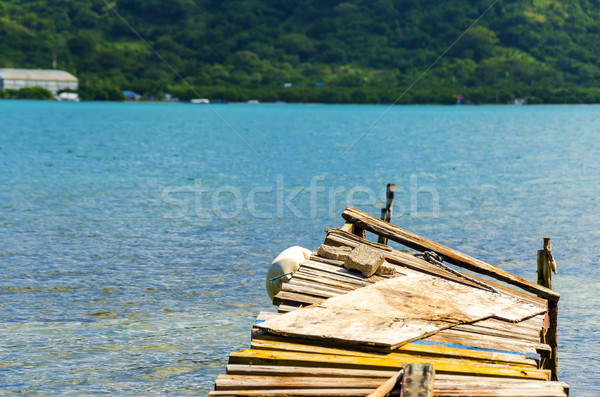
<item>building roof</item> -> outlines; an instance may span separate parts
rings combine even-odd
[[[29,69],[0,68],[0,79],[7,80],[41,80],[54,81],[73,82],[77,82],[78,80],[75,76],[65,71],[55,70]]]

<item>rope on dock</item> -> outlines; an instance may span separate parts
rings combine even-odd
[[[289,275],[289,276],[293,276],[294,272],[290,272],[288,273],[282,274],[276,277],[272,278],[269,279],[269,280],[271,284],[275,282],[277,280],[281,278],[285,277]]]
[[[419,254],[415,254],[416,257],[421,257],[425,260],[442,268],[456,276],[463,278],[492,292],[497,294],[501,294],[498,290],[491,286],[483,282],[474,279],[447,266],[443,264],[443,258],[438,254],[432,251],[426,251]]]

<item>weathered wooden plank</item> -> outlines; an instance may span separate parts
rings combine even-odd
[[[506,388],[508,387],[490,388],[486,389],[482,387],[475,387],[468,389],[446,390],[434,390],[434,396],[439,397],[446,397],[461,396],[465,397],[469,396],[484,397],[513,397],[517,396],[522,397],[566,397],[567,395],[562,391],[558,389],[549,389],[546,387],[540,387],[536,390],[532,390],[520,388]]]
[[[345,388],[343,389],[291,389],[261,390],[247,390],[225,391],[213,391],[208,394],[209,397],[226,397],[240,397],[244,396],[261,397],[271,397],[275,396],[280,397],[311,397],[316,396],[339,397],[363,397],[373,390],[372,388],[362,389],[351,389]]]
[[[207,396],[222,397],[226,396],[233,397],[251,396],[254,397],[307,397],[320,396],[343,397],[363,397],[373,390],[372,388],[366,389],[285,389],[263,390],[232,390],[212,391]],[[487,389],[482,388],[482,385],[473,385],[473,388],[452,390],[442,389],[434,389],[434,396],[438,397],[449,396],[462,396],[485,397],[489,396],[502,397],[509,397],[520,396],[527,397],[531,396],[540,397],[565,397],[569,395],[555,388],[543,387],[533,390],[521,388],[514,388],[502,387]]]
[[[383,383],[377,389],[370,393],[367,397],[387,397],[392,390],[397,387],[397,385],[401,379],[404,369],[399,371]]]
[[[299,306],[288,305],[284,304],[280,304],[278,307],[278,313],[281,314],[287,313],[298,309]]]
[[[493,351],[501,353],[508,353],[525,354],[539,361],[539,353],[548,354],[551,350],[550,346],[542,343],[515,338],[510,334],[495,335],[484,328],[480,329],[475,327],[479,322],[475,322],[473,328],[468,330],[454,330],[454,328],[441,330],[436,334],[415,342],[432,343],[441,343],[461,349],[480,349]],[[278,314],[283,314],[298,309],[298,306],[294,306],[280,305]],[[371,345],[370,349],[374,351],[385,351],[386,349],[372,347]],[[277,336],[261,331],[264,334],[270,337]]]
[[[461,331],[456,331],[452,329],[446,329],[424,339],[426,341],[440,342],[450,344],[468,346],[494,350],[533,354],[540,352],[550,352],[550,346],[540,343],[525,342],[517,340],[508,340],[505,338],[494,336],[468,333]]]
[[[376,346],[392,349],[408,342],[428,336],[441,330],[458,324],[472,322],[493,316],[511,321],[518,321],[544,311],[538,307],[496,294],[472,288],[464,285],[422,274],[411,274],[405,276],[393,278],[332,298],[311,307],[287,313],[257,325],[258,328],[280,335],[342,341],[346,343],[352,343]],[[307,300],[306,296],[294,298],[299,301]],[[277,295],[276,299],[282,294],[296,295],[282,291]],[[317,303],[317,297],[309,303]]]
[[[280,313],[265,311],[260,311],[255,322],[262,322],[272,318],[274,318],[281,314],[278,314]]]
[[[424,273],[434,275],[461,283],[479,288],[481,287],[464,278],[455,275],[422,259],[407,253],[384,246],[376,246],[376,247],[383,250],[387,261],[391,264],[399,265],[399,271],[403,272],[405,267]],[[542,306],[546,306],[546,300],[525,292],[475,276],[470,275],[468,276],[478,281],[483,282],[495,288],[501,292],[508,295],[513,296],[525,301]],[[337,229],[327,229],[328,234],[326,240],[330,240],[330,243],[354,247],[361,243],[365,243],[369,240],[362,240],[356,236],[349,234]]]
[[[389,378],[399,371],[393,370],[334,368],[336,367],[315,367],[268,365],[227,364],[227,374],[234,375],[283,376],[328,377],[334,377],[345,376],[355,378],[369,378],[378,379],[380,382]],[[442,373],[435,373],[435,383],[440,386],[457,385],[476,385],[487,384],[494,387],[506,385],[513,387],[516,385],[523,387],[535,387],[539,384],[553,383],[553,387],[566,387],[567,385],[562,382],[545,382],[534,379],[511,378],[501,377],[487,377],[479,375],[462,375]]]
[[[328,264],[340,267],[343,267],[344,260],[340,260],[323,257],[318,255],[318,253],[313,255],[308,259],[314,262],[325,263],[323,264]]]
[[[319,270],[312,268],[302,268],[293,276],[297,277],[301,276],[306,279],[311,280],[316,280],[324,283],[329,282],[339,282],[345,285],[353,286],[353,290],[354,289],[372,284],[374,283],[367,279],[363,279],[365,280],[350,278],[342,275]]]
[[[432,241],[380,220],[370,215],[348,206],[341,216],[346,220],[352,222],[357,226],[376,234],[385,236],[389,239],[419,251],[434,251],[443,257],[446,261],[465,268],[497,279],[536,294],[541,297],[556,301],[560,298],[560,294],[548,288],[536,284],[521,278],[503,270],[455,250]]]
[[[398,371],[372,370],[367,370],[340,368],[299,367],[272,365],[274,366],[262,365],[227,364],[227,373],[234,375],[251,375],[274,376],[302,376],[329,377],[347,376],[355,378],[370,378],[387,379]]]
[[[361,388],[377,388],[381,383],[381,379],[365,378],[339,377],[315,377],[293,376],[264,376],[254,375],[250,376],[244,375],[219,375],[216,380],[215,385],[215,390],[233,390],[256,389],[290,389],[294,388],[307,389],[311,388],[316,389],[320,389]]]
[[[504,392],[503,396],[527,395],[533,390],[540,392],[542,396],[566,396],[565,390],[569,386],[560,382],[546,382],[526,379],[489,377],[479,375],[471,376],[435,373],[435,396],[445,392],[455,395],[483,395],[487,392],[499,393],[499,390]],[[333,384],[341,377],[352,378],[367,378],[376,383],[380,384],[398,372],[396,371],[360,370],[343,368],[326,368],[252,365],[236,364],[228,364],[227,369],[227,375],[246,375],[248,388],[258,385],[251,383],[255,376],[290,377],[286,380],[289,384],[293,377],[311,377],[320,378],[322,382]],[[276,392],[286,392],[275,388],[271,390],[264,390],[271,395],[280,395]],[[330,388],[320,390],[324,393],[329,393]],[[344,386],[349,387],[350,383]]]
[[[289,284],[315,288],[325,288],[331,291],[336,291],[339,293],[346,293],[351,291],[357,288],[356,285],[341,283],[343,282],[336,282],[322,278],[318,277],[309,277],[305,274],[301,274],[301,277],[297,277],[296,275],[290,280]]]
[[[505,331],[514,335],[516,338],[527,339],[537,342],[539,342],[539,332],[542,328],[541,327],[535,328],[531,327],[525,322],[512,323],[493,318],[481,320],[472,325],[480,328]]]
[[[276,305],[284,304],[297,303],[303,306],[308,306],[317,303],[323,302],[325,298],[319,298],[302,294],[288,292],[282,290],[274,297],[273,302]]]
[[[493,364],[503,363],[520,366],[537,368],[537,361],[524,355],[449,347],[432,344],[409,343],[390,352],[387,356],[401,360],[408,355],[418,358],[423,358],[424,361],[437,359],[454,360],[458,359],[467,361],[471,360]],[[253,340],[251,344],[252,348],[268,350],[294,351],[327,354],[352,355],[366,357],[382,357],[382,355],[368,351],[352,350],[343,346],[327,344],[309,344],[304,340],[276,336],[269,334],[263,334]]]
[[[521,338],[533,342],[537,342],[538,332],[543,321],[542,314],[515,324],[495,319],[490,319],[482,320],[467,326],[460,326],[456,328],[466,332],[470,332],[474,334],[493,335],[512,339],[511,342],[518,342]],[[494,350],[503,350],[507,341],[503,341],[503,343],[495,342]],[[287,312],[295,309],[302,304],[296,302],[296,307],[290,308],[282,308],[281,312]],[[535,353],[535,348],[531,347],[526,351]],[[305,307],[309,303],[304,303]],[[517,343],[517,347],[522,346]],[[290,284],[294,282],[293,278]],[[308,285],[314,285],[309,282]],[[477,346],[478,339],[475,343]]]
[[[468,330],[468,327],[475,327],[472,332],[479,333],[485,332],[488,329],[497,330],[501,336],[514,337],[514,338],[525,339],[536,342],[539,340],[539,333],[542,328],[544,318],[540,316],[536,316],[518,323],[511,323],[493,318],[479,321],[468,326],[462,327],[463,330]],[[321,287],[319,283],[306,282],[299,280],[295,282],[293,278],[289,284],[293,284],[298,283],[304,286],[315,288],[317,290],[311,292],[314,297],[318,292]],[[351,289],[336,289],[329,287],[325,290],[331,293],[338,292],[338,294],[349,292]],[[477,329],[482,327],[482,331]],[[310,294],[311,290],[306,292]]]
[[[398,370],[403,366],[403,361],[385,356],[376,358],[372,357],[365,357],[321,354],[297,352],[250,349],[232,353],[229,358],[229,364],[266,365],[298,366],[311,367],[331,367],[355,369],[365,369]],[[481,363],[474,363],[464,364],[459,360],[450,361],[446,362],[438,362],[434,364],[436,371],[441,373],[476,374],[491,376],[548,380],[551,371],[530,368],[525,368],[521,366],[499,365],[493,365]],[[402,360],[406,363],[422,363],[423,361],[408,357]]]
[[[452,328],[456,331],[460,331],[478,334],[488,335],[501,337],[513,340],[517,340],[529,342],[538,343],[539,339],[539,333],[535,336],[530,335],[521,333],[514,330],[508,330],[501,328],[497,326],[492,327],[488,326],[488,327],[479,324],[482,321],[472,324],[461,324]]]
[[[283,283],[281,291],[283,291],[298,294],[302,294],[314,297],[326,299],[332,297],[340,295],[350,291],[344,291],[340,293],[339,291],[334,291],[328,288],[324,287],[319,288],[309,287],[297,284]]]
[[[479,327],[495,329],[501,332],[507,333],[507,332],[517,338],[527,339],[533,341],[538,341],[539,337],[539,333],[543,325],[543,315],[539,315],[515,324],[492,318],[491,319],[481,320],[471,325],[474,327]],[[313,296],[318,295],[318,290],[322,288],[319,283],[313,283],[310,281],[310,277],[306,277],[307,282],[300,280],[291,279],[290,284],[298,283],[310,287],[308,286],[318,289],[312,293]],[[351,289],[356,289],[357,285],[346,285],[347,289],[334,289],[330,287],[325,288],[327,291],[332,293],[336,292],[341,293],[345,293]],[[311,293],[307,290],[307,294],[311,294]]]

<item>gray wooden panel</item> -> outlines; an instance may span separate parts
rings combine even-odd
[[[489,292],[454,282],[427,275],[415,273],[404,276],[385,280],[342,295],[336,296],[320,303],[279,316],[256,326],[274,334],[304,338],[334,340],[357,344],[370,345],[392,349],[411,341],[424,338],[439,331],[459,324],[475,322],[492,316],[514,322],[519,321],[547,311],[544,307],[521,301],[515,298]]]

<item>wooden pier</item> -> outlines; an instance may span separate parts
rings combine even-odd
[[[541,285],[532,283],[486,263],[390,224],[391,204],[389,199],[388,211],[382,209],[382,220],[348,207],[342,214],[347,223],[340,229],[326,229],[325,245],[302,264],[274,298],[277,312],[260,312],[253,328],[250,348],[230,355],[226,373],[216,378],[215,389],[209,396],[374,396],[568,396],[569,386],[557,380],[556,328],[559,294],[549,288],[549,276],[553,261],[548,240],[538,255],[538,271]],[[384,259],[385,269],[369,277],[348,268],[348,257],[358,246],[377,260]],[[416,252],[410,253],[394,249],[387,245],[388,240],[397,242]],[[365,231],[377,234],[379,243],[365,240]],[[448,264],[468,269],[471,273],[459,272]],[[483,279],[480,274],[497,280]]]

